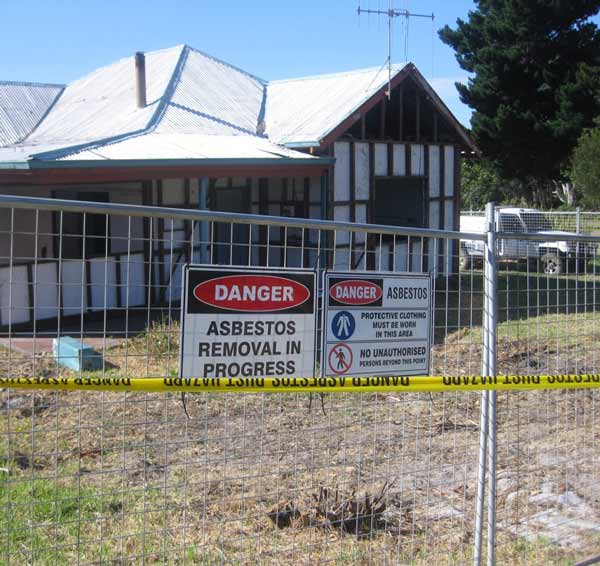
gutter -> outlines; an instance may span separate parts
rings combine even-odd
[[[291,149],[298,148],[304,148],[317,147],[321,144],[320,143],[319,141],[304,141],[300,142],[295,142],[283,143],[284,146]]]
[[[315,167],[331,166],[336,162],[334,157],[313,157],[311,158],[240,158],[186,159],[158,159],[136,160],[71,160],[49,161],[31,160],[24,162],[0,162],[0,170],[35,170],[58,169],[101,168],[108,169],[113,168],[160,167],[195,166],[258,166],[287,165]]]

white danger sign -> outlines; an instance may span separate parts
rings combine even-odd
[[[184,303],[182,307],[180,377],[213,378],[271,377],[284,376],[313,377],[315,368],[316,312],[316,278],[314,272],[306,270],[289,270],[267,271],[263,269],[191,266],[184,269]]]
[[[405,274],[371,273],[365,274],[330,272],[325,275],[325,294],[323,318],[324,338],[324,355],[323,364],[326,376],[347,375],[352,376],[425,375],[429,373],[431,315],[431,277],[426,274]]]

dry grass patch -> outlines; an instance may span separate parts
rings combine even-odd
[[[0,528],[6,534],[0,554],[10,564],[53,563],[176,564],[464,564],[471,560],[477,465],[479,394],[326,394],[325,412],[305,394],[190,394],[187,419],[178,394],[1,391],[0,395],[0,465],[10,472],[0,472],[0,497],[5,519]],[[541,509],[531,500],[546,489],[552,496],[574,491],[586,503],[592,523],[599,511],[597,462],[600,455],[598,426],[594,426],[596,391],[549,391],[498,395],[499,449],[499,564],[567,564],[593,553],[598,541],[583,529],[574,545],[548,539],[547,531],[530,521]],[[591,365],[585,349],[593,344],[594,332],[574,319],[561,319],[557,328],[566,330],[530,341],[521,332],[524,326],[508,324],[500,333],[500,369],[550,367],[548,360],[560,359],[564,367]],[[159,323],[143,334],[106,351],[107,373],[114,375],[163,376],[177,370],[178,325]],[[434,349],[434,372],[477,372],[481,355],[479,330],[464,330],[450,335]],[[51,375],[69,373],[43,357],[9,369]],[[551,333],[549,318],[538,326]],[[6,352],[0,359],[8,372]]]

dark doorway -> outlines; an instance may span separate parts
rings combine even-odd
[[[62,244],[62,259],[78,259],[91,257],[104,256],[107,252],[107,236],[110,222],[104,214],[88,214],[69,212],[62,212],[62,225],[61,227],[61,215],[58,211],[55,215],[55,240],[56,258],[60,247]],[[53,192],[54,198],[60,199],[86,201],[104,203],[110,202],[109,193],[97,191],[77,191],[59,190]],[[61,232],[62,227],[62,242],[60,236]]]
[[[375,189],[373,201],[373,223],[378,224],[395,226],[418,227],[424,227],[426,223],[426,209],[425,205],[426,183],[426,177],[381,177],[375,179]]]
[[[250,250],[250,225],[218,222],[213,224],[213,248],[212,253],[213,263],[232,265],[248,265]],[[239,186],[217,187],[213,185],[211,189],[210,200],[210,209],[214,211],[237,213],[250,213],[250,189],[247,185]]]

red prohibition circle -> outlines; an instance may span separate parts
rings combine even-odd
[[[348,371],[352,365],[353,357],[351,348],[343,343],[335,344],[330,351],[328,357],[329,368],[336,374],[342,374]],[[341,354],[341,360],[338,354],[339,351]],[[343,367],[338,367],[340,365]]]

